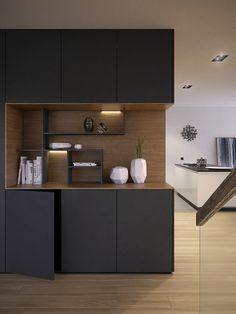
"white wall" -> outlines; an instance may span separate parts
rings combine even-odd
[[[195,162],[197,158],[203,157],[208,159],[208,163],[216,163],[216,149],[215,138],[218,137],[236,136],[236,107],[177,107],[173,107],[167,110],[166,129],[166,179],[169,184],[174,184],[174,164],[181,162],[180,157],[183,156],[185,162]],[[198,134],[196,139],[190,142],[188,142],[182,138],[181,134],[182,128],[189,124],[195,126],[198,131]]]

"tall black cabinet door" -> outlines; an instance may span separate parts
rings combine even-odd
[[[3,272],[5,272],[5,192],[3,188],[1,188],[0,191],[0,273]]]
[[[62,102],[116,102],[116,35],[115,31],[109,30],[66,30],[62,32]]]
[[[170,103],[174,102],[174,56],[173,51],[174,47],[173,36],[173,30],[120,30],[118,33],[118,102],[139,102]]]
[[[6,268],[7,272],[27,275],[51,279],[54,278],[54,192],[30,191],[13,191],[8,190],[6,193]]]
[[[173,271],[173,264],[174,260],[173,251],[174,244],[173,235],[173,191],[169,190],[118,190],[117,202],[118,206],[117,211],[117,272],[169,273]]]
[[[5,113],[4,115],[5,109],[5,74],[5,53],[4,55],[5,49],[5,31],[0,31],[0,272],[5,272],[5,200],[4,177],[5,179],[4,172],[5,146],[4,142],[5,136]]]
[[[60,31],[54,30],[8,30],[6,33],[6,98],[8,102],[60,102],[60,85],[61,81],[60,72]]]
[[[62,215],[61,219],[62,223],[61,231],[62,241],[62,272],[116,272],[116,190],[91,190],[64,190],[62,193]]]

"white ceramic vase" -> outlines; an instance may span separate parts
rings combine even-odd
[[[130,171],[132,179],[133,179],[134,183],[144,183],[147,176],[147,164],[145,159],[139,158],[137,159],[133,159],[131,162],[131,167]]]
[[[110,179],[111,179],[113,183],[118,184],[123,184],[127,182],[128,178],[128,169],[126,167],[122,167],[118,166],[113,168],[112,169],[110,175]]]

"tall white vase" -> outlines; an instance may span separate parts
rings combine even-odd
[[[136,183],[144,183],[147,176],[147,164],[145,159],[140,158],[138,159],[133,159],[131,162],[131,166],[130,173],[132,178],[135,184]]]

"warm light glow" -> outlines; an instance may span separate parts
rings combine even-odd
[[[67,153],[67,151],[63,150],[50,150],[49,153]]]
[[[106,110],[101,111],[102,114],[119,114],[122,112],[120,110],[112,111]]]

